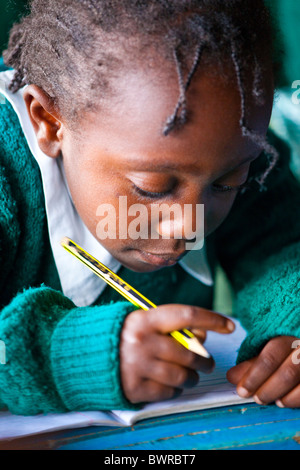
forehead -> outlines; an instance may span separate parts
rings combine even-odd
[[[110,155],[117,155],[133,164],[170,165],[198,162],[204,157],[214,160],[222,155],[228,156],[226,164],[230,164],[230,157],[234,163],[238,156],[245,157],[245,152],[251,152],[250,143],[242,136],[239,122],[241,115],[241,100],[234,74],[230,73],[226,78],[200,66],[186,95],[188,115],[187,123],[180,129],[173,131],[167,136],[163,136],[163,129],[168,118],[173,112],[178,101],[180,91],[176,69],[169,65],[164,68],[155,66],[149,67],[136,67],[123,72],[117,79],[117,89],[108,106],[96,113],[85,115],[79,136],[84,136],[80,144],[99,147]],[[272,106],[272,92],[262,107],[249,102],[247,116],[248,126],[262,134],[266,134]],[[184,155],[185,162],[181,161]]]

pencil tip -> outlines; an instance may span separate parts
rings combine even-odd
[[[211,356],[201,343],[199,341],[196,337],[194,338],[189,339],[189,350],[207,359],[210,359],[211,357]]]
[[[62,246],[67,245],[68,245],[69,239],[68,237],[63,237],[60,242],[60,243]]]

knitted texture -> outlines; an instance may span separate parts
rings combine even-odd
[[[165,268],[155,272],[141,274],[122,267],[118,273],[123,279],[133,286],[138,286],[138,290],[157,305],[174,303],[172,304],[178,304],[195,305],[210,309],[212,308],[213,294],[213,290],[211,286],[206,286],[186,273],[178,264],[170,268]],[[120,293],[107,287],[98,300],[101,304],[120,300]]]
[[[1,312],[0,335],[6,346],[6,364],[1,366],[0,383],[1,399],[13,413],[22,415],[82,409],[90,409],[133,408],[125,398],[120,387],[118,350],[120,333],[124,318],[133,308],[129,302],[121,302],[105,307],[76,308],[74,304],[60,293],[46,287],[42,287],[28,290],[16,296],[13,301]]]
[[[59,327],[55,329],[51,343],[51,362],[58,391],[68,409],[73,410],[88,410],[136,408],[125,399],[120,387],[119,366],[119,350],[120,334],[125,316],[134,309],[131,303],[125,302],[119,302],[100,307],[75,308],[60,322]]]
[[[1,261],[0,280],[0,307],[8,303],[16,293],[26,288],[36,286],[43,282],[56,289],[60,289],[60,283],[54,263],[49,241],[42,183],[39,168],[29,149],[17,116],[9,103],[0,105],[0,257]]]
[[[238,363],[257,355],[269,339],[278,335],[300,336],[299,325],[300,298],[299,293],[300,271],[300,219],[299,215],[300,199],[300,185],[290,171],[289,151],[285,144],[273,135],[268,138],[280,153],[280,162],[276,169],[272,172],[267,181],[267,190],[263,192],[253,191],[239,196],[227,220],[213,237],[218,257],[231,282],[235,294],[234,315],[239,318],[249,334],[239,350]],[[252,169],[252,173],[258,172],[263,163],[259,159]]]
[[[3,308],[0,317],[0,339],[6,343],[7,363],[0,366],[0,398],[14,414],[28,414],[74,410],[131,408],[122,391],[120,380],[119,338],[125,316],[135,308],[126,302],[117,302],[118,297],[112,289],[106,288],[94,306],[79,308],[63,295],[50,246],[40,171],[29,149],[16,116],[10,105],[0,105],[0,304]],[[288,149],[274,139],[281,154],[280,164],[268,181],[268,192],[251,192],[239,196],[228,219],[207,241],[208,252],[216,253],[231,282],[236,295],[235,314],[240,317],[249,334],[240,350],[239,361],[257,354],[269,338],[281,334],[299,336],[299,259],[300,223],[299,219],[300,193],[299,186],[289,171]],[[177,302],[192,303],[209,307],[212,293],[177,267],[142,275],[122,269],[120,274],[156,303]],[[259,158],[256,165],[263,161]]]
[[[239,351],[238,359],[238,363],[258,355],[262,347],[271,339],[276,336],[284,335],[288,336],[292,335],[300,338],[300,242],[286,248],[274,256],[270,257],[267,261],[262,263],[255,277],[238,293],[235,304],[235,310],[239,312],[239,318],[250,332]],[[259,291],[259,299],[256,297]]]
[[[3,308],[0,319],[0,339],[5,342],[7,361],[5,365],[0,365],[0,399],[15,414],[32,414],[84,409],[103,409],[136,408],[128,402],[123,394],[120,379],[119,346],[120,332],[126,315],[136,308],[132,304],[118,301],[121,296],[108,286],[94,305],[86,308],[78,308],[60,292],[61,288],[49,241],[41,177],[39,168],[30,152],[16,115],[9,103],[0,107],[0,258],[1,262],[0,279],[0,304]],[[175,267],[155,273],[148,273],[143,276],[123,268],[120,273],[131,283],[141,289],[144,294],[158,303],[168,303],[174,299],[178,302],[196,304],[209,308],[212,301],[212,290],[193,279],[179,267]]]
[[[0,336],[6,346],[6,364],[1,366],[0,372],[0,387],[1,399],[14,414],[33,414],[46,411],[67,411],[57,392],[53,381],[49,359],[49,348],[52,331],[64,312],[74,307],[71,301],[49,288],[37,288],[28,290],[16,296],[10,304],[1,311]]]

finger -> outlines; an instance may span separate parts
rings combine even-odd
[[[287,394],[292,391],[295,387],[299,385],[300,381],[300,368],[299,364],[294,364],[292,360],[292,353],[282,364],[270,378],[258,389],[255,396],[257,403],[264,404],[271,403]]]
[[[193,328],[192,330],[191,328],[191,332],[197,337],[201,344],[204,344],[205,340],[206,342],[207,334],[205,330]]]
[[[226,377],[229,382],[235,385],[239,384],[238,383],[250,368],[254,362],[255,358],[254,359],[247,361],[243,362],[227,371]]]
[[[189,368],[190,369],[198,370],[207,373],[211,373],[215,366],[215,363],[212,357],[208,359],[192,352],[185,348],[169,336],[163,335],[153,335],[153,342],[147,344],[149,358],[153,354],[157,359]]]
[[[173,388],[151,380],[143,380],[136,389],[134,397],[132,397],[130,401],[133,403],[150,402],[155,402],[172,399],[180,394],[183,390]]]
[[[195,371],[178,365],[157,360],[153,360],[150,365],[145,372],[144,377],[164,385],[175,388],[190,388],[194,386],[198,383],[199,379],[198,375]]]
[[[150,309],[147,313],[149,327],[161,333],[169,333],[175,330],[180,330],[186,328],[198,328],[206,330],[210,330],[225,334],[233,333],[235,327],[234,323],[230,320],[223,316],[214,312],[199,307],[193,306],[174,304],[160,306],[155,309]]]
[[[300,408],[300,385],[296,387],[281,399],[276,401],[276,405],[281,408]]]
[[[237,393],[244,398],[253,396],[257,391],[280,366],[289,354],[291,349],[290,341],[284,341],[283,337],[277,337],[268,342],[249,370],[247,371],[238,384],[237,389]]]

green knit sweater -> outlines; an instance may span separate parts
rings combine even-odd
[[[29,149],[17,117],[10,104],[0,105],[0,279],[0,340],[6,344],[6,364],[0,364],[0,399],[15,414],[31,414],[72,410],[91,410],[133,408],[122,392],[119,370],[119,339],[124,319],[134,308],[127,302],[123,302],[114,290],[107,287],[93,306],[77,307],[63,295],[48,236],[43,190],[39,168]],[[236,294],[235,313],[242,321],[249,333],[240,350],[239,361],[256,355],[267,340],[277,335],[300,335],[299,277],[300,257],[300,223],[299,218],[300,190],[288,167],[288,150],[281,142],[274,140],[281,153],[281,163],[269,179],[268,191],[264,193],[254,192],[239,196],[228,219],[207,241],[210,263],[214,266],[216,258],[226,271]],[[179,265],[156,272],[141,275],[122,268],[120,274],[156,303],[189,303],[211,308],[212,291],[185,273]],[[255,163],[256,167],[262,164],[263,156]]]

